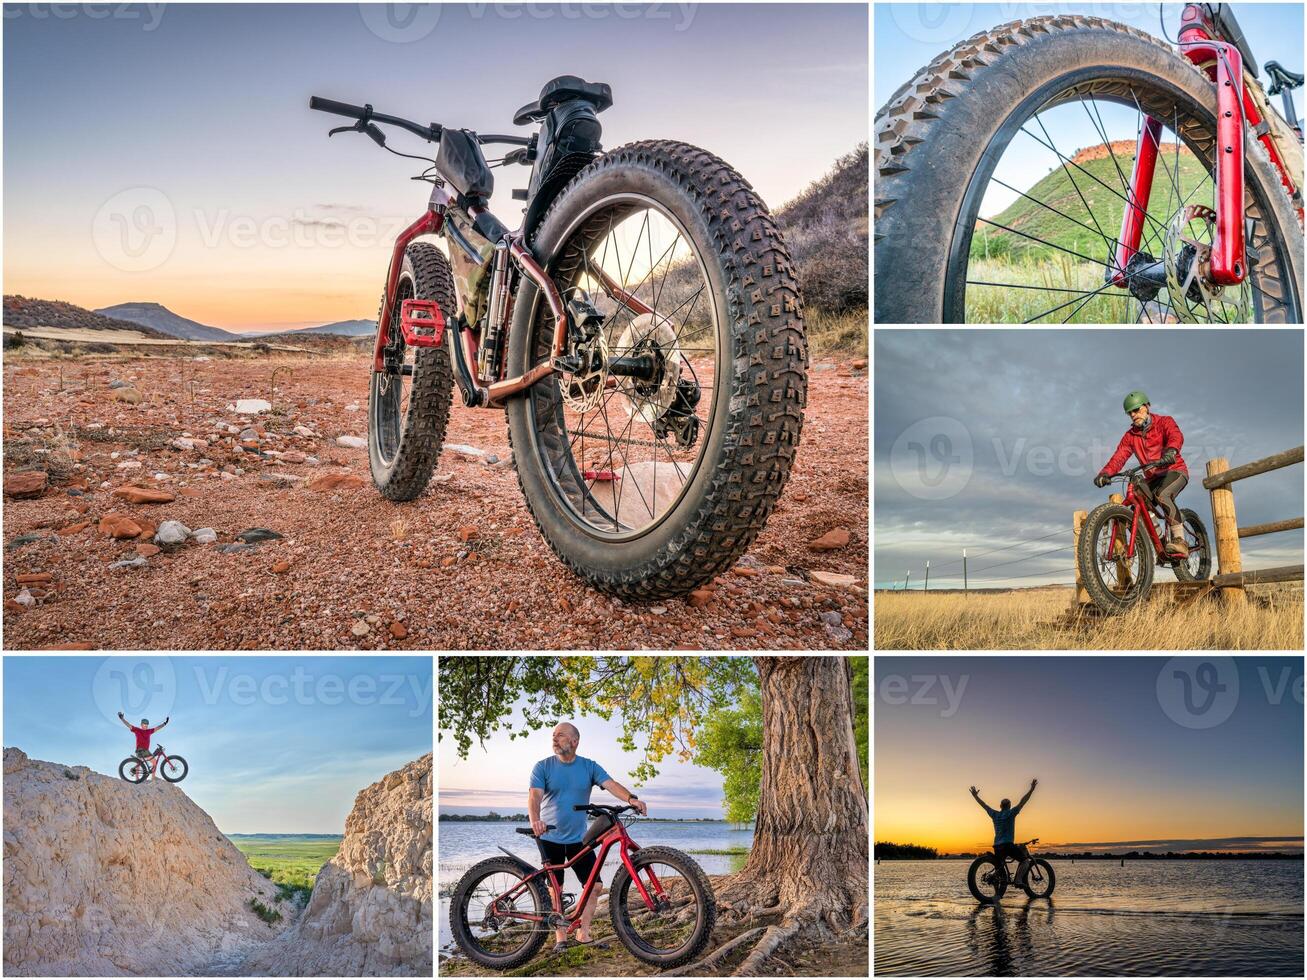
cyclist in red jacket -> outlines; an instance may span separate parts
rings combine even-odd
[[[1151,413],[1149,399],[1145,392],[1135,389],[1124,398],[1123,408],[1131,419],[1131,427],[1123,436],[1115,452],[1093,481],[1097,487],[1105,487],[1133,453],[1142,465],[1159,461],[1163,464],[1147,471],[1146,491],[1164,511],[1169,529],[1169,540],[1164,544],[1169,554],[1183,558],[1188,557],[1188,548],[1185,542],[1182,519],[1175,498],[1188,482],[1188,470],[1180,454],[1183,443],[1183,435],[1173,417]]]
[[[163,728],[170,721],[170,716],[166,717],[164,722],[153,728],[149,727],[149,720],[142,717],[140,727],[134,726],[127,722],[122,711],[118,713],[119,720],[132,731],[136,738],[136,747],[134,753],[138,758],[145,759],[159,752],[150,753],[150,740],[152,735]],[[150,779],[155,778],[152,772]]]

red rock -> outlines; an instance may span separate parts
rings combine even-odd
[[[182,487],[177,492],[179,496],[188,497],[198,497],[202,495],[202,491],[196,488],[188,487]]]
[[[143,519],[139,519],[135,522],[141,527],[141,532],[137,537],[144,541],[148,541],[153,538],[157,531],[157,523]]]
[[[3,604],[5,610],[11,613],[21,613],[26,611],[26,607],[12,599],[6,599]]]
[[[48,476],[44,471],[33,470],[10,474],[6,474],[3,484],[4,495],[14,498],[27,498],[39,496],[47,488]]]
[[[836,528],[827,532],[809,544],[810,549],[816,551],[832,551],[847,546],[850,540],[850,534],[848,530],[841,528]]]
[[[72,510],[80,514],[86,514],[90,509],[91,505],[87,502],[73,501],[69,505]]]
[[[441,567],[450,567],[455,564],[457,560],[455,556],[449,556],[441,560]]]
[[[757,631],[752,628],[736,626],[731,628],[731,635],[736,638],[749,638],[756,637]]]
[[[709,589],[696,589],[691,592],[687,601],[690,606],[696,608],[704,606],[714,598],[715,592]]]
[[[160,553],[161,549],[157,546],[149,543],[142,543],[135,546],[136,553],[147,558],[151,557]]]
[[[855,370],[865,370],[868,365],[867,359],[856,359],[850,362],[850,367]]]
[[[113,491],[112,495],[134,504],[155,503],[168,503],[175,501],[175,495],[168,491],[150,488],[145,488],[133,486],[124,486]]]
[[[284,463],[301,464],[305,462],[307,457],[304,453],[296,451],[288,451],[283,453],[280,458]]]
[[[771,565],[766,567],[766,571],[770,574],[785,574],[786,570],[784,566],[776,565]]]
[[[113,538],[124,539],[135,538],[141,533],[141,526],[129,518],[118,515],[107,515],[99,521],[99,530]]]
[[[469,525],[459,527],[457,534],[460,540],[464,542],[470,541],[478,536],[478,527]]]
[[[749,566],[736,566],[731,570],[736,576],[745,577],[756,577],[760,574],[757,569]]]
[[[286,560],[279,560],[270,567],[273,574],[282,574],[286,572],[290,569],[290,562]]]
[[[58,530],[57,534],[61,536],[70,536],[78,533],[90,526],[91,521],[81,521]]]
[[[402,623],[396,621],[390,623],[388,629],[394,639],[403,639],[407,637],[408,631]]]
[[[572,612],[573,608],[571,601],[567,597],[563,596],[558,599],[558,605],[561,610],[568,613]]]
[[[365,483],[364,479],[356,474],[348,473],[330,473],[316,477],[307,484],[309,490],[322,492],[340,489],[355,489],[363,487]]]
[[[37,584],[45,584],[53,581],[53,577],[52,573],[46,572],[32,573],[20,574],[16,576],[16,581],[18,585]]]

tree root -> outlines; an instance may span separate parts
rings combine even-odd
[[[708,956],[692,964],[660,973],[659,976],[687,974],[697,969],[713,967],[720,963],[727,955],[737,947],[743,945],[765,930],[761,927],[744,932],[720,947]]]
[[[787,917],[782,923],[768,927],[762,938],[742,963],[733,971],[732,976],[759,976],[759,968],[772,952],[782,943],[796,934],[804,924],[802,920]]]

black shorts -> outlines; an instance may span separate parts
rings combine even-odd
[[[576,856],[581,855],[570,868],[583,888],[596,863],[595,851],[582,842],[564,844],[537,838],[543,860],[549,864],[561,864]],[[602,884],[601,876],[596,876],[596,884]]]
[[[1024,860],[1028,855],[1028,849],[1024,846],[1011,843],[994,844],[994,854],[1000,860],[1010,857],[1019,861]]]

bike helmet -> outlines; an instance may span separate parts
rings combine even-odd
[[[1133,390],[1125,398],[1123,404],[1123,410],[1128,414],[1142,405],[1151,403],[1146,393],[1141,390]]]

